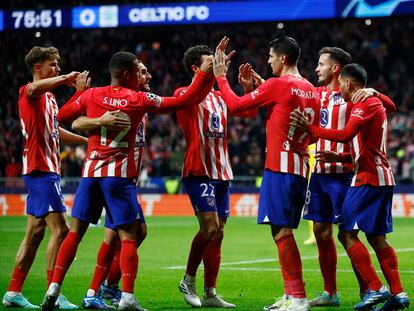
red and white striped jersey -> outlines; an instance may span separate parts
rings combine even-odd
[[[309,175],[309,159],[308,146],[310,142],[309,135],[298,130],[295,126],[291,126],[290,121],[290,114],[293,110],[298,108],[307,113],[311,124],[318,124],[320,107],[318,94],[312,84],[304,78],[289,74],[281,77],[269,79],[252,92],[239,98],[231,89],[225,77],[221,76],[217,78],[221,93],[229,111],[238,111],[249,110],[262,106],[266,106],[267,110],[266,125],[266,155],[265,168],[269,169],[275,172],[281,172],[299,175],[305,178]]]
[[[143,154],[146,140],[146,128],[148,120],[147,115],[144,115],[144,116],[137,129],[135,142],[134,151],[134,158],[136,166],[137,172],[137,177],[139,177],[140,172],[143,158]]]
[[[190,176],[207,176],[212,179],[225,180],[229,180],[233,179],[233,174],[229,157],[227,142],[227,124],[228,114],[227,107],[222,98],[219,92],[212,90],[201,103],[188,109],[177,112],[177,120],[183,130],[186,143],[186,149],[182,173],[183,178]],[[180,96],[185,93],[187,88],[178,88],[173,95]]]
[[[351,150],[355,168],[355,172],[351,185],[357,187],[365,184],[369,184],[375,186],[394,186],[395,182],[392,171],[386,156],[387,130],[387,119],[385,109],[381,101],[376,98],[369,98],[363,103],[357,103],[353,108],[351,113],[350,120],[357,119],[361,123],[360,128],[360,132],[353,138]]]
[[[161,97],[152,93],[141,92],[118,86],[108,86],[88,89],[78,97],[78,99],[63,106],[59,113],[58,120],[62,122],[74,119],[81,115],[85,115],[90,118],[98,118],[108,111],[120,110],[120,115],[131,120],[131,127],[123,130],[107,128],[102,126],[89,132],[88,150],[83,169],[82,177],[113,177],[134,178],[138,176],[137,163],[139,156],[135,152],[136,139],[139,135],[138,126],[147,112],[154,113],[163,113],[188,108],[201,100],[203,92],[206,88],[205,81],[207,77],[206,73],[200,72],[189,89],[186,95],[180,98],[172,97]]]
[[[353,105],[351,102],[347,102],[343,99],[339,89],[333,91],[326,88],[326,86],[316,87],[320,97],[320,127],[328,129],[336,129],[340,130],[344,128],[349,118]],[[312,172],[325,174],[334,173],[348,173],[353,171],[353,167],[352,163],[343,163],[339,162],[333,163],[322,163],[315,161]],[[316,142],[316,151],[333,151],[339,153],[350,153],[350,147],[349,143],[341,143],[328,140],[321,138]]]
[[[360,102],[354,105],[348,122],[343,130],[326,129],[314,126],[309,127],[310,134],[316,137],[322,137],[331,140],[344,142],[351,141],[351,153],[354,164],[354,176],[351,185],[355,187],[368,184],[374,186],[394,186],[395,182],[392,171],[386,156],[387,124],[386,111],[382,103],[378,98],[370,97],[364,102]]]
[[[22,174],[24,175],[36,170],[60,174],[60,158],[59,129],[57,120],[58,106],[55,97],[50,91],[42,94],[40,98],[34,99],[30,98],[27,93],[27,88],[29,84],[22,86],[19,90],[19,99],[18,103],[21,127],[24,138],[23,163]]]

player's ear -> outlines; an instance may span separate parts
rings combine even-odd
[[[33,67],[33,73],[39,73],[41,70],[42,64],[38,63],[35,63]]]
[[[341,66],[338,64],[333,64],[332,67],[332,71],[335,75],[336,73],[338,76],[341,71]]]
[[[193,65],[192,64],[191,68],[194,73],[196,73],[200,70],[199,66]]]
[[[280,58],[281,56],[281,63],[285,65],[287,64],[287,58],[286,54],[281,54]]]

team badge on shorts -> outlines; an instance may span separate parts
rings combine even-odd
[[[212,207],[214,206],[215,202],[214,197],[207,197],[206,201],[207,199],[207,204]]]

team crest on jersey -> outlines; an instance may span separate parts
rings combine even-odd
[[[212,113],[211,121],[211,125],[214,131],[219,131],[220,127],[220,116],[215,112]]]
[[[156,106],[159,107],[161,103],[161,98],[157,95],[153,93],[146,93],[146,97],[151,101],[155,101],[156,102]]]
[[[214,206],[215,202],[214,197],[207,197],[206,201],[207,199],[207,204],[212,207]]]
[[[289,151],[291,148],[290,143],[288,140],[283,143],[283,148],[287,151]]]
[[[343,99],[341,93],[335,93],[332,98],[333,100],[333,105],[340,105],[342,103]]]
[[[329,113],[328,109],[324,108],[323,107],[320,111],[320,123],[321,127],[326,127],[328,125],[329,121]]]

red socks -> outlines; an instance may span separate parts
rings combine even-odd
[[[122,276],[119,259],[120,255],[121,247],[120,245],[116,250],[115,255],[112,262],[107,278],[107,282],[109,286],[118,284]]]
[[[332,237],[328,240],[317,240],[318,251],[319,255],[319,262],[321,271],[324,281],[324,290],[328,292],[331,295],[337,292],[336,281],[337,254],[334,240]]]
[[[28,271],[25,271],[16,267],[15,266],[7,291],[12,291],[20,293],[22,290],[23,284],[25,280],[28,273]]]
[[[192,244],[187,264],[186,273],[191,276],[195,276],[198,268],[210,242],[210,240],[205,239],[202,234],[200,230],[194,238],[192,242]]]
[[[54,272],[54,270],[47,270],[47,290],[49,286],[52,281],[53,276]]]
[[[365,294],[365,293],[368,289],[368,285],[358,271],[355,265],[354,265],[351,260],[352,267],[357,278],[360,290],[360,294]]]
[[[129,293],[134,293],[134,283],[137,275],[138,263],[137,244],[135,240],[128,240],[126,239],[121,241],[120,262],[120,267],[122,274],[122,291]]]
[[[78,246],[81,240],[81,236],[74,232],[70,231],[61,245],[57,257],[53,277],[52,282],[61,285],[67,271],[74,259],[77,251]]]
[[[221,257],[221,249],[222,239],[215,239],[211,240],[205,253],[203,257],[204,269],[204,288],[212,287],[216,288],[216,283],[220,265]]]
[[[282,237],[276,240],[276,244],[278,249],[278,253],[280,265],[281,266],[285,289],[295,298],[305,298],[306,296],[302,274],[302,267],[300,255],[298,248],[293,235],[291,234]]]
[[[382,249],[377,252],[376,253],[378,259],[383,273],[390,287],[391,293],[395,295],[403,291],[403,288],[401,283],[400,276],[398,270],[398,261],[397,256],[394,250],[391,246]]]
[[[101,284],[106,278],[108,274],[111,264],[113,260],[116,249],[112,247],[104,242],[102,243],[97,256],[97,261],[92,281],[89,288],[93,290],[97,293]]]
[[[377,291],[381,288],[382,284],[372,264],[371,258],[369,253],[366,247],[358,240],[354,245],[346,250],[350,258],[352,265],[354,265],[370,289]]]

